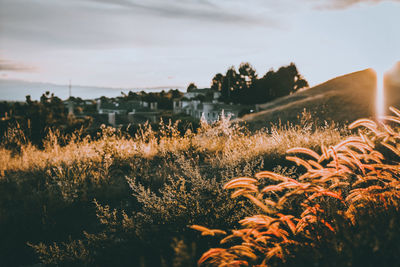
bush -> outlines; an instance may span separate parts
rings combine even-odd
[[[351,124],[348,128],[359,128],[359,134],[348,138],[333,146],[321,148],[323,153],[319,154],[307,148],[292,148],[287,153],[302,153],[303,157],[288,156],[287,158],[306,169],[305,173],[294,178],[268,171],[260,172],[253,177],[242,177],[234,179],[225,184],[224,188],[233,190],[231,198],[249,199],[257,211],[255,215],[247,217],[239,221],[241,228],[233,231],[220,241],[220,248],[213,248],[202,255],[198,265],[211,266],[375,266],[379,265],[390,266],[400,259],[399,253],[400,229],[398,224],[400,217],[400,160],[400,132],[398,126],[400,122],[400,110],[390,108],[397,116],[387,116],[383,119],[388,123],[377,123],[363,118]],[[201,231],[203,235],[214,235],[223,231],[193,225],[192,228]]]
[[[196,233],[187,228],[188,224],[203,224],[218,228],[238,228],[238,218],[253,214],[254,210],[247,202],[231,200],[228,194],[222,187],[232,176],[251,176],[262,170],[271,170],[277,165],[288,171],[294,165],[284,160],[284,151],[291,147],[304,146],[319,150],[322,144],[329,146],[341,139],[341,131],[332,127],[315,129],[298,127],[277,127],[252,133],[223,119],[212,126],[203,123],[199,132],[180,132],[174,124],[161,124],[157,132],[147,125],[142,127],[133,138],[115,129],[103,127],[98,137],[94,138],[78,135],[67,137],[50,134],[44,143],[43,149],[39,149],[28,142],[19,144],[18,152],[0,146],[0,226],[2,237],[0,255],[2,265],[15,266],[41,262],[48,265],[67,266],[115,266],[136,265],[147,266],[193,266],[197,258],[211,245],[216,245],[214,241],[196,242]]]

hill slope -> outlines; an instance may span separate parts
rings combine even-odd
[[[375,115],[376,75],[375,71],[371,69],[367,69],[335,78],[312,88],[298,92],[288,96],[280,98],[268,103],[260,105],[260,111],[256,113],[246,115],[241,119],[256,128],[266,126],[270,123],[277,123],[280,119],[283,123],[290,122],[296,122],[304,109],[310,112],[314,118],[321,122],[325,121],[329,122],[332,121],[342,123],[350,122],[362,117],[372,117]],[[396,88],[386,88],[386,94],[385,98],[387,105],[395,105],[400,102],[400,95],[396,93]]]

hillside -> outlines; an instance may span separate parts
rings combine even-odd
[[[335,78],[316,86],[276,100],[265,104],[260,105],[260,111],[256,113],[246,115],[241,119],[247,122],[251,126],[257,128],[268,125],[270,122],[275,123],[280,120],[284,123],[288,122],[296,122],[301,112],[305,109],[321,122],[325,121],[329,122],[333,121],[341,123],[350,122],[362,117],[373,117],[375,113],[375,94],[376,74],[373,69],[367,69]],[[385,98],[387,105],[394,105],[400,101],[400,95],[395,93],[396,87],[392,86],[391,88],[386,88],[386,94]]]

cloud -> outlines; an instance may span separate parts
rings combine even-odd
[[[56,1],[47,2],[43,1],[38,1],[32,2],[24,0],[17,0],[13,1],[5,0],[0,0],[0,24],[2,25],[0,39],[3,44],[12,42],[13,46],[15,41],[23,46],[28,43],[31,49],[33,44],[46,45],[50,47],[78,47],[82,48],[112,44],[118,41],[124,41],[123,35],[116,31],[117,22],[114,13],[107,15],[93,8],[85,8],[78,5],[73,5]]]
[[[27,65],[16,62],[10,60],[0,59],[0,71],[22,72],[32,72],[36,70],[37,69],[31,66],[27,66]]]
[[[235,5],[234,1],[218,0],[220,1],[196,0],[149,0],[145,1],[131,0],[115,0],[111,1],[105,0],[83,0],[85,1],[94,2],[104,6],[125,8],[130,10],[144,12],[151,15],[161,16],[170,18],[196,20],[212,22],[244,24],[260,24],[273,26],[277,23],[274,20],[263,17],[264,18],[258,18],[240,10],[232,10],[229,4]],[[245,5],[251,6],[250,2]]]
[[[148,0],[144,1],[132,0],[72,0],[68,1],[56,0],[49,1],[43,0],[0,0],[0,41],[9,46],[25,46],[29,42],[31,53],[35,53],[34,46],[41,50],[44,45],[50,48],[61,47],[67,49],[104,49],[122,47],[170,46],[182,43],[182,36],[191,34],[206,29],[210,32],[226,26],[243,28],[254,26],[277,28],[281,24],[274,18],[275,12],[264,13],[260,12],[259,0],[253,0],[252,5],[235,0]]]
[[[326,1],[319,1],[318,5],[317,3],[316,5],[317,9],[331,9],[335,10],[340,9],[344,9],[349,8],[358,4],[364,3],[367,4],[377,4],[383,2],[399,2],[400,4],[400,0],[324,0]],[[315,0],[312,1],[316,2]]]

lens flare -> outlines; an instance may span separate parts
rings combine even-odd
[[[377,81],[376,88],[376,115],[378,119],[384,115],[384,73],[385,72],[376,70]]]

